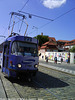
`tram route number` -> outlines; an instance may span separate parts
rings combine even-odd
[[[24,37],[24,41],[31,42],[32,40],[32,38],[28,37]]]

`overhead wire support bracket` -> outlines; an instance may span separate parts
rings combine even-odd
[[[20,18],[20,22],[21,20],[22,22],[19,30],[20,33],[23,22],[24,18],[25,20],[25,24],[27,25],[24,35],[25,37],[28,27],[28,22],[27,24],[26,19],[27,17],[23,14],[15,12],[10,12],[11,16],[12,19],[13,17],[13,24],[14,25],[10,26],[11,22],[11,18],[10,21],[8,29],[10,29],[10,27],[12,27],[11,34],[13,33],[13,29],[15,24],[19,22],[19,21],[15,23],[13,15],[16,15],[17,18],[17,16],[22,17],[22,20]]]
[[[22,17],[26,19],[26,16],[22,14],[14,12],[9,13],[12,15],[17,15]]]
[[[19,31],[20,33],[21,29],[23,22],[24,18],[23,17],[22,21]]]
[[[28,27],[28,22],[27,24],[26,20],[25,18],[26,25],[27,25],[24,35],[25,37]]]
[[[43,19],[53,21],[55,20],[51,19],[40,16],[28,13],[27,12],[19,11],[19,12],[27,14],[33,16]]]

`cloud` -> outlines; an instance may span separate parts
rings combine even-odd
[[[66,3],[66,0],[42,0],[42,4],[46,7],[52,9],[57,8]]]

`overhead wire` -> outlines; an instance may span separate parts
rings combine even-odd
[[[21,9],[22,12],[23,9],[29,1],[30,0],[27,0],[27,1]]]
[[[23,9],[29,1],[30,0],[27,0],[27,1],[24,5],[19,12],[23,13],[36,17],[43,19],[50,20],[51,22],[49,22],[39,27],[38,29],[40,29],[44,27],[54,21],[69,13],[74,10],[75,10],[75,8],[73,8],[64,13],[57,17],[53,19],[51,19],[40,16],[33,14],[32,14],[25,12],[22,11]],[[16,24],[22,20],[19,20],[19,21],[14,24]],[[13,25],[9,26],[12,27],[12,26]],[[11,18],[10,21],[11,23]],[[32,33],[31,31],[30,33]]]
[[[13,25],[11,25],[11,18],[12,18],[12,15],[11,15],[10,21],[9,21],[8,31],[10,29],[10,27],[12,27]],[[23,10],[23,9],[29,1],[29,0],[27,0],[27,2],[25,2],[24,6],[20,10]],[[17,21],[16,23],[14,23],[14,25],[20,22],[21,20]],[[26,23],[25,23],[26,24]],[[11,25],[11,26],[10,25]],[[4,33],[5,33],[5,32]]]
[[[22,12],[23,9],[29,1],[29,0],[26,1],[28,2],[25,2],[24,6],[20,9]],[[23,22],[26,24],[27,24],[27,28],[28,26],[28,24],[26,23],[22,20],[22,21],[19,31],[20,32]]]
[[[72,9],[62,14],[54,19],[52,20],[54,21],[65,15],[73,10],[75,10],[75,8]],[[39,27],[39,29],[40,29],[51,23],[52,22],[49,22]]]
[[[58,19],[67,14],[74,10],[75,10],[75,8],[73,8],[71,9],[57,17],[52,20],[52,21],[45,24],[39,27],[38,29],[40,29],[44,27],[52,22],[53,22]],[[35,30],[29,33],[29,34],[35,31]]]
[[[40,16],[34,14],[26,13],[28,12],[19,11],[19,12],[30,15],[36,17],[47,20],[53,21],[53,19],[51,19]]]
[[[71,9],[57,17],[52,20],[54,21],[58,19],[72,11],[75,10],[75,8],[73,8]],[[39,30],[40,29],[51,23],[52,22],[49,22],[41,26],[40,26]]]
[[[12,14],[11,16],[8,28],[9,31],[10,27],[12,27],[13,25],[10,26],[11,22]],[[23,10],[23,9],[29,1],[30,0],[27,0],[27,2],[25,2],[24,6],[20,9]],[[19,22],[14,23],[14,25],[20,22],[22,20],[17,21]],[[21,24],[20,31],[22,26],[23,21],[23,19]],[[15,17],[17,17],[16,15]],[[16,12],[15,11],[15,13],[16,13]]]

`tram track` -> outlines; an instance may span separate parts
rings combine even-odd
[[[39,66],[49,69],[54,70],[58,72],[64,73],[70,75],[75,76],[75,74],[70,73],[66,71],[63,71],[67,69],[58,70],[58,68],[56,69],[49,67],[51,68],[47,67],[43,66],[44,65],[39,65]],[[71,71],[71,70],[70,69],[70,71]]]
[[[46,93],[50,94],[50,97],[52,94],[53,98],[57,99],[57,100],[63,100],[58,96],[56,94],[49,90],[44,86],[35,80],[32,80],[31,82],[29,81],[30,83],[29,83],[31,85],[30,87],[34,87],[35,88],[35,93],[37,91],[37,88],[42,88],[43,89],[43,91],[45,91]],[[22,89],[22,92],[24,92],[24,93],[21,93],[21,91],[20,91],[17,88],[20,87],[20,85],[16,87],[16,85],[12,83],[13,87],[15,88],[21,99],[22,98],[22,100],[23,100],[23,98],[26,98],[22,95],[26,92],[24,92],[26,90],[24,89],[26,87],[24,86],[23,87],[21,86]],[[46,95],[46,94],[44,94],[44,92],[43,92],[42,96]],[[36,95],[34,96],[35,97],[37,98],[37,96]],[[36,87],[38,87],[36,88]],[[49,96],[49,95],[48,96]],[[28,98],[28,97],[27,98]]]
[[[67,76],[65,76],[65,75],[68,75],[66,74],[62,74],[62,73],[57,74],[57,75],[56,77],[56,73],[58,73],[57,70],[55,74],[54,73],[55,71],[51,71],[51,68],[50,70],[48,69],[47,71],[47,68],[40,67],[39,70],[39,74],[38,72],[37,77],[33,78],[34,79],[30,82],[31,81],[27,82],[29,81],[26,82],[25,80],[20,81],[22,80],[15,80],[17,81],[13,80],[9,80],[9,79],[7,80],[7,77],[5,80],[9,81],[11,82],[12,86],[19,96],[17,97],[20,98],[22,99],[20,100],[28,99],[32,99],[36,98],[35,99],[39,97],[39,99],[43,99],[44,97],[44,100],[46,99],[46,100],[50,98],[50,100],[65,100],[62,98],[65,98],[69,100],[68,98],[70,97],[63,97],[62,94],[57,94],[59,93],[57,92],[61,93],[60,92],[64,94],[61,89],[61,92],[59,88],[63,88],[65,86],[70,86],[68,85],[61,85],[65,83],[63,82],[67,83],[66,82],[72,85],[72,84],[75,85],[75,84],[71,83],[73,82],[69,82],[70,80],[68,79],[71,79]],[[8,99],[9,97],[6,92],[7,98]],[[58,83],[60,85],[54,85]],[[66,77],[65,78],[64,80],[64,76]],[[50,83],[48,83],[51,82],[52,82],[52,84]],[[45,79],[46,77],[47,79],[47,80]],[[49,81],[49,82],[47,82],[45,81]],[[60,82],[56,82],[57,81],[59,81]],[[55,83],[53,84],[54,81]],[[57,80],[55,81],[55,79]],[[3,82],[4,84],[4,81]]]
[[[44,72],[44,71],[50,75],[49,73],[51,72],[47,69],[55,70],[53,71],[59,72],[63,74],[70,75],[71,76],[75,76],[75,75],[68,73],[64,72],[54,69],[49,68],[44,70],[45,67],[46,68],[45,66],[44,68],[41,66],[42,67],[41,71]],[[62,81],[66,81],[66,79],[63,79],[68,77],[69,78],[67,75],[66,77],[62,78],[59,77],[60,80]],[[70,81],[71,82],[67,82],[74,85],[75,85],[75,83],[74,83]]]
[[[13,83],[12,84],[13,86],[21,99],[21,100],[25,100],[22,98],[24,98],[22,94],[21,94]]]
[[[27,82],[27,85],[26,82],[22,83],[21,80],[20,83],[19,82],[17,83],[18,82],[13,80],[12,82],[10,79],[11,82],[14,89],[14,88],[19,96],[19,98],[21,98],[22,100],[24,100],[24,98],[27,99],[29,97],[29,95],[26,96],[26,98],[25,98],[25,95],[24,94],[25,94],[25,90],[28,94],[31,94],[30,91],[29,92],[25,89],[26,85],[28,86],[28,89],[33,88],[35,89],[34,91],[36,92],[36,94],[34,95],[34,97],[38,98],[38,96],[37,95],[39,95],[37,94],[37,89],[39,89],[39,92],[40,92],[41,87],[43,91],[42,94],[41,94],[43,98],[45,96],[48,95],[48,98],[50,97],[50,98],[52,98],[53,100],[56,100],[57,99],[57,100],[62,100],[61,97],[58,96],[57,94],[55,94],[55,92],[49,89],[46,88],[45,85],[43,85],[40,83],[40,81],[38,82],[37,79],[34,78],[34,79],[32,80],[32,82]],[[8,96],[7,96],[7,93],[6,93],[6,96],[8,100]],[[31,91],[33,95],[32,89]],[[53,97],[51,97],[52,95]],[[19,85],[22,84],[22,85]],[[20,89],[21,89],[21,92]],[[30,84],[28,85],[28,84]],[[41,96],[40,97],[41,98]],[[42,81],[42,80],[41,80]],[[45,83],[44,83],[45,84]],[[6,91],[5,91],[6,92]],[[37,94],[37,95],[36,95]]]
[[[0,76],[3,89],[5,93],[5,97],[6,96],[5,98],[8,100],[11,99],[18,99],[16,98],[20,99],[21,97],[21,100],[24,100],[22,95],[18,92],[16,88],[12,82],[12,79],[14,82],[14,78],[10,78],[4,77],[6,76],[2,73],[0,73],[1,75]]]
[[[37,85],[42,87],[44,90],[52,95],[57,99],[59,100],[63,100],[61,99],[60,98],[60,97],[56,95],[54,95],[56,94],[51,91],[47,89],[45,89],[47,88],[36,81],[34,79],[33,82],[37,84]]]

